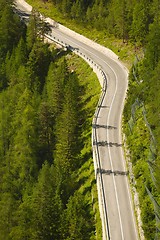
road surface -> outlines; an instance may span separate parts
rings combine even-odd
[[[96,47],[89,40],[83,41],[83,37],[72,34],[66,30],[57,26],[52,28],[52,36],[66,43],[74,49],[76,49],[99,65],[107,77],[107,90],[104,94],[103,100],[98,108],[96,119],[93,125],[94,138],[93,141],[93,146],[96,150],[99,157],[100,165],[97,170],[97,179],[101,176],[103,188],[103,201],[105,204],[103,211],[104,212],[106,221],[102,218],[104,227],[103,235],[103,239],[120,240],[138,240],[139,238],[134,214],[132,201],[128,179],[125,160],[123,152],[123,147],[121,133],[121,121],[124,104],[124,101],[127,88],[127,82],[128,74],[126,69],[120,62],[116,56],[109,51],[105,53],[102,48]],[[16,0],[17,6],[23,16],[24,13],[29,13],[31,9],[23,0]]]

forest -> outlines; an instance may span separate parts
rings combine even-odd
[[[130,41],[135,44],[135,43],[144,45],[147,41],[146,36],[148,33],[150,24],[153,23],[156,11],[158,15],[159,4],[159,0],[139,0],[141,1],[133,0],[72,0],[41,0],[41,2],[49,2],[53,3],[53,7],[55,7],[62,13],[65,18],[72,19],[80,25],[87,26],[98,29],[100,31],[105,31],[107,35],[112,34],[118,38],[122,38],[124,42]],[[36,1],[39,2],[39,0]]]
[[[92,119],[99,94],[99,88],[90,69],[86,71],[91,79],[81,74],[78,69],[80,62],[71,53],[51,47],[43,41],[44,31],[49,31],[48,27],[40,21],[38,12],[34,10],[31,16],[29,25],[26,27],[12,10],[12,0],[0,0],[0,136],[0,239],[4,240],[13,239],[78,239],[101,239],[101,226],[96,226],[99,218],[97,204],[97,200],[90,140]],[[129,84],[123,118],[123,127],[135,178],[135,186],[139,195],[142,222],[145,238],[149,240],[160,240],[160,89],[160,4],[158,0],[89,0],[36,0],[40,4],[51,4],[52,8],[61,14],[66,21],[71,20],[78,25],[88,29],[92,28],[104,33],[108,40],[110,36],[120,39],[125,46],[130,45],[134,46],[135,59],[130,70]],[[141,51],[141,55],[137,54],[137,49]]]
[[[130,69],[129,83],[125,107],[123,117],[123,126],[129,157],[132,164],[135,180],[132,184],[136,187],[139,197],[141,213],[142,226],[146,240],[160,239],[160,113],[160,33],[160,4],[159,0],[142,0],[138,1],[134,0],[57,0],[45,0],[41,1],[37,0],[37,3],[43,2],[45,4],[50,3],[54,10],[58,11],[64,19],[75,22],[76,26],[83,27],[84,33],[88,30],[92,29],[91,33],[86,36],[92,37],[95,28],[98,36],[102,36],[108,40],[113,36],[118,39],[120,39],[126,48],[128,45],[133,46],[135,58]],[[122,44],[117,52],[121,54]],[[29,3],[34,1],[28,0]]]
[[[101,225],[97,200],[97,195],[92,158],[92,153],[90,144],[92,119],[99,96],[100,90],[96,76],[84,61],[75,56],[70,52],[44,43],[44,33],[49,30],[48,25],[42,21],[37,11],[33,9],[27,28],[14,12],[12,1],[0,0],[0,117],[0,240],[6,240],[13,239],[17,240],[28,239],[38,240],[43,239],[75,239],[79,240],[101,238]],[[86,68],[85,74],[81,71]]]
[[[142,0],[138,1],[134,0],[87,0],[36,0],[37,4],[43,3],[47,5],[49,3],[55,14],[55,8],[63,18],[76,24],[76,30],[78,26],[86,32],[92,30],[89,36],[92,38],[92,34],[96,29],[97,37],[101,36],[108,41],[113,35],[116,39],[120,39],[125,47],[132,46],[132,50],[135,57],[131,65],[129,79],[129,83],[125,107],[123,117],[123,126],[127,148],[129,152],[129,157],[132,164],[135,178],[134,185],[139,195],[140,206],[141,210],[142,227],[144,231],[144,235],[147,240],[160,239],[160,126],[160,90],[160,22],[160,4],[158,0]],[[117,53],[121,54],[121,44]],[[30,3],[34,1],[28,0]],[[128,55],[132,53],[130,51]],[[101,41],[97,38],[100,43]]]
[[[129,152],[129,157],[132,163],[135,180],[135,186],[139,195],[142,222],[145,238],[149,240],[156,239],[160,239],[160,113],[160,38],[160,2],[157,0],[142,0],[138,1],[134,0],[98,0],[88,1],[80,0],[70,1],[71,0],[56,1],[52,0],[53,4],[57,6],[59,10],[65,17],[70,18],[77,22],[81,25],[85,25],[89,28],[95,28],[99,31],[104,31],[107,37],[113,35],[117,38],[122,39],[122,43],[133,45],[135,49],[135,59],[130,70],[129,83],[126,102],[123,117],[123,127]],[[137,49],[141,49],[141,54],[137,55]]]

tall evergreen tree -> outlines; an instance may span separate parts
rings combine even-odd
[[[78,159],[78,146],[77,141],[78,143],[77,132],[78,128],[77,107],[77,102],[76,100],[78,96],[77,91],[77,82],[75,77],[74,75],[69,77],[68,81],[66,83],[65,89],[64,102],[62,112],[59,116],[58,121],[57,119],[56,136],[56,142],[55,159],[54,161],[56,168],[59,181],[57,184],[59,191],[62,195],[63,202],[66,203],[67,200],[69,196],[73,190],[72,174],[75,169],[75,166],[79,164]]]
[[[47,99],[49,105],[52,110],[53,116],[54,114],[54,119],[58,116],[62,109],[63,95],[64,95],[63,93],[64,79],[67,78],[68,72],[65,62],[60,62],[60,64],[58,66],[52,62],[51,62],[46,80],[46,91]]]
[[[51,55],[47,45],[41,42],[35,42],[29,55],[29,59],[27,63],[27,72],[30,79],[30,84],[29,86],[30,90],[40,92],[38,93],[42,93],[45,81],[45,78],[47,74],[49,65],[50,63],[50,57]]]
[[[55,148],[55,135],[54,131],[55,127],[55,120],[54,115],[52,109],[49,104],[45,101],[42,101],[40,105],[39,114],[38,113],[39,117],[38,138],[38,145],[39,151],[38,149],[39,161],[39,165],[40,167],[45,160],[46,160],[50,162],[51,164],[53,161],[53,152]]]
[[[152,20],[150,12],[150,8],[151,4],[149,3],[152,1],[148,0],[142,0],[138,2],[137,1],[133,10],[133,18],[131,30],[131,36],[138,44],[142,43],[140,44],[144,45],[146,41],[146,37],[148,33],[149,28],[149,24],[150,24]]]
[[[49,166],[50,165],[46,162],[42,167],[42,168],[39,175],[38,182],[33,190],[33,193],[31,202],[31,206],[33,210],[33,217],[31,220],[32,228],[31,239],[39,240],[42,239],[50,240],[55,239],[59,239],[60,237],[60,225],[62,208],[62,204],[59,196],[56,191],[55,184],[55,179],[54,168]]]
[[[36,41],[44,41],[44,35],[50,32],[51,31],[49,25],[43,18],[40,14],[41,13],[37,12],[33,7],[32,12],[30,18],[29,24],[27,30],[27,43],[29,52],[31,50],[33,46]]]
[[[6,53],[7,51],[11,51],[14,45],[15,44],[19,41],[19,37],[20,39],[22,33],[22,29],[20,21],[17,15],[13,13],[13,11],[10,5],[9,4],[5,4],[5,6],[3,10],[2,15],[0,19],[0,38],[1,42],[0,49],[0,57],[3,57]]]
[[[90,237],[92,234],[92,233],[94,230],[92,223],[93,220],[89,214],[87,206],[85,202],[85,198],[84,197],[81,193],[77,192],[74,192],[76,193],[72,196],[70,198],[67,205],[67,208],[64,213],[65,223],[64,235],[65,236],[64,239],[69,240],[71,239],[80,240],[90,239]]]

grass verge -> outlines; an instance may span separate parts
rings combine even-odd
[[[91,147],[91,141],[92,121],[95,110],[95,105],[96,107],[99,97],[101,88],[96,75],[84,60],[77,56],[73,54],[67,56],[67,60],[71,71],[75,71],[78,76],[80,86],[80,90],[82,89],[84,90],[80,93],[81,97],[80,100],[82,107],[82,111],[85,115],[86,120],[83,124],[83,132],[81,137],[83,141],[84,146],[81,152],[81,158],[83,159],[83,163],[80,169],[78,170],[76,180],[80,185],[79,191],[84,195],[86,200],[90,206],[91,214],[94,215],[95,219],[96,239],[94,235],[92,239],[102,240],[102,228],[99,210],[98,200],[97,187],[95,179],[94,167],[93,163]]]

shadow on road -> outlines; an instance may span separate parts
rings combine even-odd
[[[31,13],[27,13],[24,11],[20,10],[16,8],[14,8],[14,12],[18,14],[21,18],[29,18],[30,14]]]
[[[107,106],[98,105],[99,108],[109,108],[111,107]]]
[[[94,145],[105,147],[105,146],[110,147],[115,147],[113,146],[117,147],[121,147],[124,145],[120,143],[116,143],[104,141],[98,142],[94,141],[93,144]]]
[[[119,175],[126,176],[130,173],[127,171],[113,170],[115,171],[103,169],[97,168],[97,175],[99,173],[109,175],[114,174],[115,176]]]
[[[91,126],[94,128],[98,128],[111,129],[117,129],[117,127],[112,126],[108,125],[104,125],[94,124]]]

